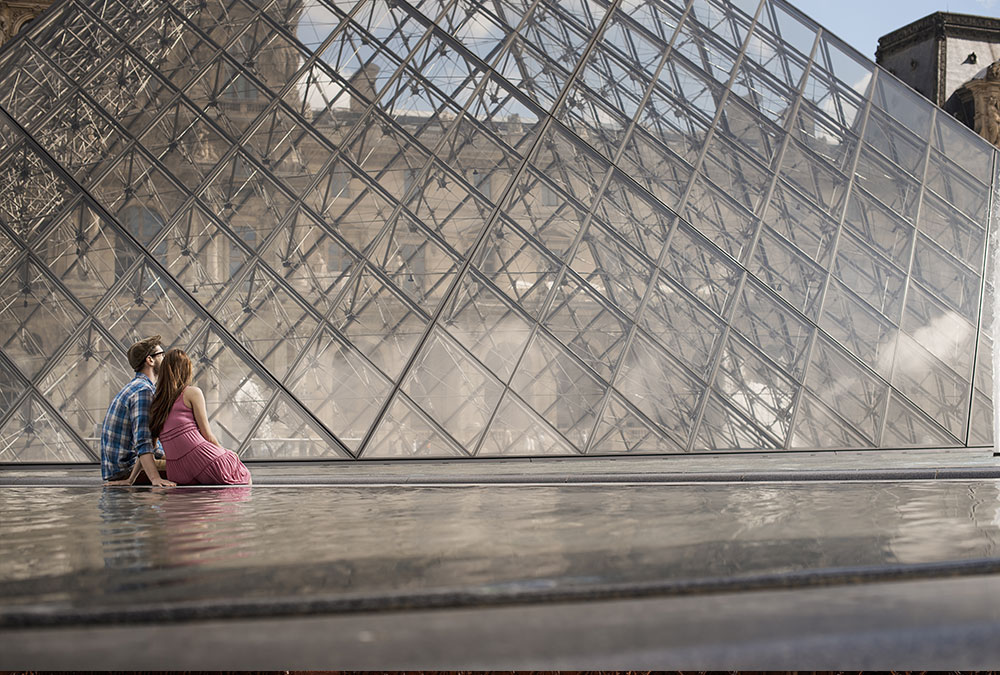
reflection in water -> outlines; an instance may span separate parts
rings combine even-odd
[[[362,595],[463,588],[468,589],[581,587],[589,584],[728,577],[818,569],[955,561],[996,556],[1000,527],[997,516],[998,481],[938,481],[934,482],[850,482],[636,485],[377,487],[324,486],[251,488],[125,489],[4,487],[0,491],[0,606],[32,605],[89,607],[239,597]]]

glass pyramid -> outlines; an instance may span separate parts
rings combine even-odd
[[[995,149],[781,0],[173,0],[61,0],[0,54],[0,462],[94,462],[102,417],[113,394],[131,377],[123,352],[138,337],[156,333],[192,354],[219,439],[246,459],[478,457],[990,445],[993,425],[988,234],[997,223]]]

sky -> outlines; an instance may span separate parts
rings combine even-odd
[[[873,61],[879,37],[935,12],[939,11],[995,17],[1000,18],[1000,0],[789,0],[792,4]]]

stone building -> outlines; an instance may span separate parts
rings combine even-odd
[[[875,61],[994,144],[1000,141],[1000,62],[1000,19],[943,12],[936,12],[880,38]]]
[[[24,0],[20,1],[2,0],[0,4],[0,47],[26,26],[46,8],[50,5],[52,0]]]

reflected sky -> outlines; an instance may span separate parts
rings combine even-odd
[[[480,593],[500,593],[528,589],[577,589],[617,583],[651,583],[998,558],[1000,535],[999,480],[926,482],[845,482],[635,485],[386,487],[297,487],[197,489],[2,488],[0,498],[0,615],[30,606],[56,611],[118,608],[209,601],[382,596],[455,590]]]

